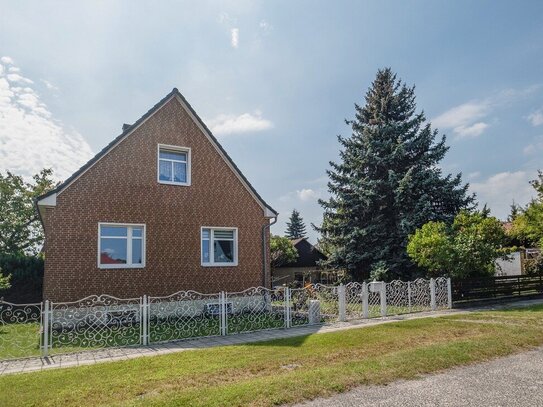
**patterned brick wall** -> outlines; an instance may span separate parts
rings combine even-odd
[[[44,298],[56,301],[72,301],[94,294],[108,294],[120,297],[136,297],[142,295],[167,295],[179,290],[194,290],[202,292],[235,291],[262,284],[262,226],[268,223],[261,208],[177,100],[173,98],[72,184],[58,194],[56,207],[46,209],[44,224],[46,232]],[[146,223],[146,267],[142,269],[99,269],[97,264],[98,222],[135,223]],[[200,263],[200,226],[238,227],[238,267],[202,267]],[[164,185],[157,182],[157,144],[165,144],[192,148],[191,186]]]

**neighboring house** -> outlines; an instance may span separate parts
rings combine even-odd
[[[54,190],[40,197],[37,204],[45,232],[45,257],[44,298],[55,301],[71,301],[95,294],[107,294],[123,298],[147,295],[164,296],[183,289],[203,292],[238,291],[254,286],[270,286],[269,251],[269,221],[278,214],[260,197],[178,90],[174,90],[132,125],[125,125],[121,134],[72,176]]]
[[[524,269],[523,265],[524,253],[519,251],[517,251],[510,254],[506,260],[502,259],[497,259],[496,263],[495,276],[512,276],[524,274]]]
[[[523,248],[511,253],[510,253],[507,259],[496,259],[495,276],[514,276],[526,274],[526,265],[532,260],[541,255],[539,249],[535,248]],[[513,222],[502,222],[502,226],[507,234],[512,231],[513,226]]]
[[[328,282],[328,273],[320,269],[318,262],[326,259],[326,256],[322,253],[305,238],[290,240],[298,253],[298,257],[295,262],[283,265],[272,270],[272,285],[275,286],[297,282],[303,285],[307,283],[316,283],[324,281]]]
[[[536,248],[527,248],[514,252],[509,255],[507,260],[500,259],[496,260],[495,276],[514,276],[527,274],[526,270],[528,262],[532,261],[541,255],[541,251]]]

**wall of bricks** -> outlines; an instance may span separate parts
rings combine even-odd
[[[261,208],[177,100],[173,98],[116,147],[104,156],[75,182],[58,194],[56,208],[47,208],[44,221],[46,235],[45,258],[44,298],[54,301],[72,301],[94,294],[107,294],[124,298],[144,295],[168,295],[180,290],[194,290],[206,293],[224,290],[237,291],[262,284],[262,227],[268,223]],[[146,267],[142,269],[100,269],[97,264],[98,222],[135,223],[146,223]],[[238,267],[202,267],[200,263],[200,226],[238,227]],[[191,186],[164,185],[157,182],[157,144],[165,144],[192,148]],[[266,284],[270,277],[266,274]]]

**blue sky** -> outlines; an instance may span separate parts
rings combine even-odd
[[[481,202],[487,202],[496,216],[504,218],[513,199],[524,205],[532,194],[528,182],[543,165],[543,1],[389,1],[361,2],[258,1],[140,2],[54,2],[0,1],[0,168],[27,175],[44,166],[54,166],[59,178],[65,178],[120,133],[122,123],[132,123],[175,86],[183,93],[262,196],[281,213],[274,233],[282,233],[290,210],[297,207],[307,223],[320,221],[322,212],[315,199],[327,196],[325,172],[329,161],[337,158],[339,146],[335,135],[350,133],[343,120],[353,116],[355,102],[360,103],[378,68],[389,66],[408,84],[415,84],[419,107],[447,138],[451,149],[442,166],[446,172],[462,172]]]

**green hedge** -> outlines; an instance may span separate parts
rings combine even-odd
[[[4,275],[11,275],[11,286],[9,289],[0,291],[0,297],[9,302],[18,303],[27,303],[40,302],[42,299],[42,294],[44,270],[44,261],[42,256],[29,256],[18,254],[10,254],[0,253],[0,267]]]

